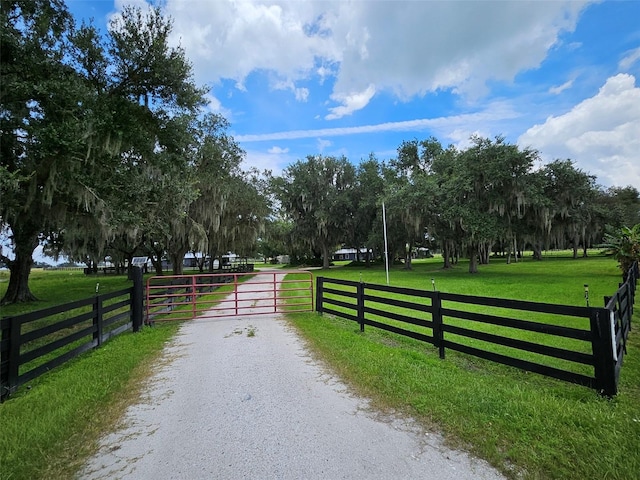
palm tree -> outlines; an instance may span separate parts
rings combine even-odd
[[[607,232],[604,236],[604,243],[600,246],[605,249],[604,253],[614,257],[618,262],[623,274],[623,281],[626,281],[628,272],[636,261],[640,260],[640,223],[632,227],[623,227],[618,230],[614,230]]]

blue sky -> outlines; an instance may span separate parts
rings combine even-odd
[[[246,153],[246,165],[279,173],[288,165],[311,154],[344,155],[355,164],[373,153],[382,161],[393,157],[401,141],[435,136],[444,144],[465,147],[471,134],[493,137],[501,134],[510,141],[539,150],[543,164],[556,158],[574,159],[578,167],[594,175],[603,187],[632,185],[640,190],[640,1],[571,2],[553,1],[520,2],[458,1],[290,1],[165,0],[159,3],[174,20],[174,44],[180,44],[193,64],[196,81],[211,88],[209,110],[225,115],[231,123],[231,132]],[[107,1],[67,0],[72,13],[79,19],[91,17],[104,32],[108,19],[129,3],[147,8],[149,1]]]

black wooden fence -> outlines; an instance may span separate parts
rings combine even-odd
[[[633,301],[638,272],[637,262],[627,282],[608,300],[605,308],[570,306],[446,293],[372,284],[319,277],[316,283],[316,310],[358,322],[362,332],[367,325],[429,343],[438,348],[440,357],[444,359],[447,348],[499,363],[592,388],[607,396],[616,395],[619,375],[633,311]],[[541,318],[545,321],[534,321],[517,317]]]
[[[627,352],[626,343],[631,327],[634,305],[636,287],[640,274],[639,263],[635,262],[629,271],[625,282],[621,284],[619,288],[612,297],[605,297],[606,308],[609,313],[613,331],[612,336],[613,337],[615,369],[615,379],[617,384],[624,357]]]
[[[0,319],[1,338],[0,345],[0,399],[4,400],[19,387],[48,371],[91,349],[96,348],[110,338],[128,330],[138,331],[142,324],[144,295],[142,272],[137,266],[133,270],[133,287],[25,314]],[[55,322],[55,316],[66,312],[63,319]],[[70,310],[73,316],[69,317]]]

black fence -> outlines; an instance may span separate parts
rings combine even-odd
[[[615,365],[615,379],[617,385],[624,357],[627,354],[626,343],[631,327],[637,282],[640,276],[639,262],[635,262],[627,275],[627,280],[623,283],[612,297],[605,297],[606,307],[609,313],[612,327],[613,348]]]
[[[139,268],[133,268],[133,287],[25,314],[0,319],[1,338],[0,345],[0,399],[3,400],[19,387],[52,369],[91,349],[96,348],[110,338],[128,330],[138,331],[142,324],[144,295],[142,273]],[[56,316],[63,315],[64,319],[56,321]]]
[[[595,389],[605,396],[617,395],[618,380],[633,311],[633,301],[639,268],[636,262],[632,273],[614,296],[609,299],[605,308],[570,306],[446,293],[364,283],[318,277],[316,284],[316,310],[358,322],[362,332],[366,325],[429,343],[438,348],[440,358],[444,358],[446,349],[454,350],[488,360]]]

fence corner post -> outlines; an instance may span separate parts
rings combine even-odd
[[[132,328],[133,332],[138,332],[141,327],[143,319],[144,286],[142,271],[140,267],[133,267],[132,271],[133,283],[133,287],[131,301],[132,301],[131,310]]]
[[[320,276],[316,276],[316,297],[315,304],[316,310],[321,316],[323,313],[323,284],[324,278]]]
[[[7,367],[5,373],[2,377],[0,384],[0,400],[3,400],[10,396],[15,391],[19,384],[20,348],[21,324],[19,319],[10,317],[3,319],[8,328],[2,330],[1,337],[3,341],[8,341],[8,349],[4,350],[1,355],[2,363],[7,363]]]
[[[592,349],[594,360],[594,368],[596,388],[601,395],[611,397],[617,395],[616,363],[613,351],[615,341],[612,337],[612,330],[610,320],[609,310],[602,308],[590,308],[590,324],[592,345]]]

